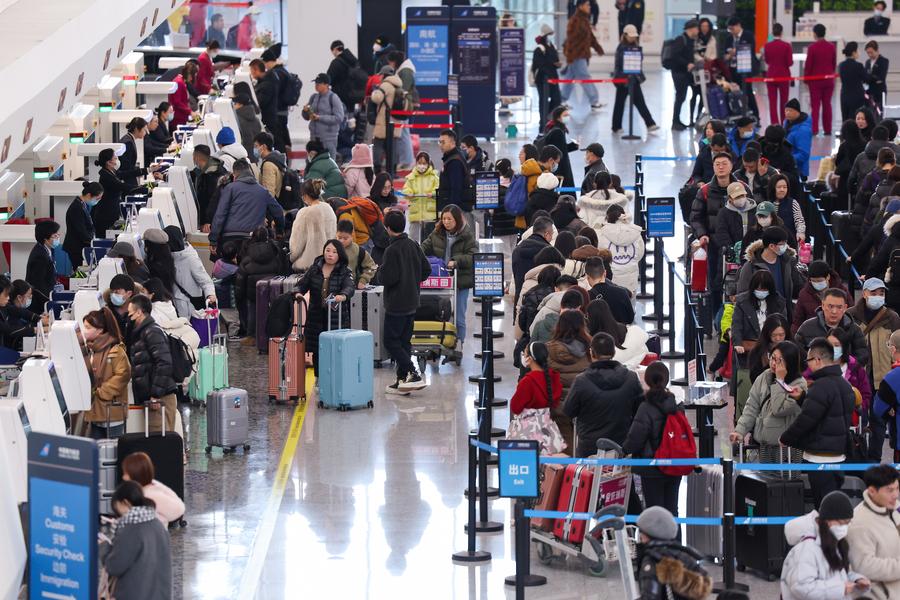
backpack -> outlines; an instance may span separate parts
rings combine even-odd
[[[279,65],[277,68],[280,81],[278,104],[281,111],[293,106],[296,106],[300,99],[302,91],[302,82],[297,74],[289,72],[285,67]]]
[[[674,66],[675,55],[677,50],[676,45],[678,41],[678,37],[670,39],[664,41],[661,52],[661,65],[664,69],[671,70]]]
[[[677,411],[674,413],[667,415],[659,445],[654,454],[654,459],[673,459],[696,458],[697,454],[696,444],[691,426],[683,412]],[[664,475],[673,476],[679,476],[688,475],[693,471],[694,467],[690,465],[682,466],[656,466]]]
[[[293,314],[294,292],[289,292],[280,295],[275,298],[270,305],[266,319],[266,334],[268,338],[283,338],[289,335],[293,327]]]
[[[884,279],[886,283],[892,284],[891,287],[897,287],[900,283],[900,248],[898,248],[893,250],[890,256],[888,268]]]
[[[301,196],[301,180],[297,171],[287,167],[283,167],[268,158],[263,161],[263,163],[268,162],[276,166],[282,174],[283,178],[280,192],[276,199],[285,211],[292,210],[300,206]]]
[[[528,197],[527,190],[527,177],[517,173],[512,179],[506,191],[504,199],[504,208],[506,212],[512,215],[517,216],[523,215],[525,211]]]
[[[177,382],[181,382],[192,374],[195,360],[189,347],[181,339],[166,333],[172,362],[172,371],[173,379]]]
[[[390,240],[383,222],[384,216],[378,205],[368,198],[358,197],[352,197],[339,206],[333,206],[338,220],[345,214],[350,214],[354,209],[359,216],[368,228],[369,237],[377,248],[386,248]]]
[[[365,97],[365,90],[367,81],[369,77],[365,70],[357,64],[349,69],[347,85],[347,95],[348,103],[352,105],[363,101]]]
[[[547,135],[545,131],[544,133],[539,133],[537,137],[533,140],[533,144],[539,152],[543,149],[546,144],[546,137]]]

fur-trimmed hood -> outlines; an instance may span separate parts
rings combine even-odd
[[[764,245],[761,239],[753,242],[747,246],[745,253],[745,259],[749,261],[756,260],[764,249]],[[796,251],[789,246],[784,256],[792,257],[796,255]]]
[[[883,229],[886,236],[891,236],[896,224],[900,223],[900,214],[895,214],[888,218],[885,222]]]

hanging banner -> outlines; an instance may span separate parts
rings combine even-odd
[[[497,61],[498,54],[496,9],[492,7],[482,7],[454,6],[451,13],[450,39],[451,47],[451,72],[459,75],[459,88],[461,120],[466,133],[480,137],[496,137],[496,120],[495,116]]]
[[[525,32],[523,28],[499,28],[499,36],[500,58],[499,65],[500,97],[516,97],[525,95]]]

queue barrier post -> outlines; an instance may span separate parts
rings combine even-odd
[[[484,376],[490,378],[490,386],[488,389],[488,400],[493,401],[494,397],[493,388],[493,384],[502,380],[501,376],[495,374],[493,367],[493,338],[503,337],[503,331],[497,332],[493,330],[493,305],[492,298],[481,299],[482,306],[481,311],[482,322],[481,325],[481,331],[475,333],[475,337],[481,339],[481,353],[475,357],[482,359],[482,369]],[[468,378],[470,382],[475,383],[479,381],[480,375],[473,375]]]
[[[635,135],[633,130],[634,120],[634,101],[633,101],[636,83],[636,75],[630,74],[628,77],[628,83],[629,115],[629,133],[620,138],[624,140],[640,140],[642,136]]]
[[[453,554],[452,561],[457,562],[470,563],[491,561],[492,557],[490,552],[476,549],[476,503],[474,494],[468,494],[468,510],[466,531],[467,535],[467,549]],[[477,438],[470,434],[468,438],[468,489],[475,489],[476,483],[477,457],[477,450],[471,442]]]
[[[684,353],[676,350],[676,343],[675,339],[676,335],[675,326],[675,291],[676,279],[675,262],[670,260],[668,262],[669,281],[668,288],[668,303],[669,307],[668,324],[668,338],[669,350],[661,353],[660,358],[667,359],[679,359],[684,357]]]
[[[748,591],[748,586],[735,582],[735,562],[736,558],[735,535],[734,463],[732,458],[723,458],[722,463],[724,487],[723,485],[723,581],[718,583],[714,584],[714,592],[718,593],[727,590],[735,590]]]
[[[517,499],[514,506],[515,530],[515,574],[505,578],[505,585],[515,586],[515,600],[525,600],[525,587],[533,587],[547,584],[547,577],[530,573],[530,518],[525,516],[525,504],[523,500]]]
[[[681,386],[688,386],[688,381],[687,374],[689,370],[690,362],[694,359],[696,347],[695,346],[697,333],[695,327],[695,319],[694,314],[695,306],[689,292],[685,286],[685,294],[686,300],[684,312],[686,321],[686,327],[684,335],[684,344],[685,350],[683,360],[685,376],[681,378],[673,379],[670,384]]]
[[[502,523],[490,521],[490,512],[487,493],[481,493],[482,490],[489,490],[487,469],[489,452],[480,446],[478,450],[478,488],[477,492],[479,505],[479,519],[475,526],[475,532],[480,533],[493,533],[502,531],[504,527]],[[477,409],[480,423],[478,439],[481,444],[490,446],[490,420],[491,408],[483,406]],[[485,381],[480,381],[479,386],[482,394]],[[468,534],[468,524],[466,530]]]
[[[492,438],[500,438],[506,434],[503,430],[492,428],[492,409],[485,397],[487,380],[483,375],[478,378],[479,390],[475,403],[478,427],[469,431],[469,436],[477,436],[478,440],[485,444],[489,444]],[[483,485],[480,479],[477,488],[468,487],[463,493],[467,497],[472,494],[472,489],[478,497],[493,498],[499,497],[499,491],[497,487]],[[479,468],[484,461],[486,481],[486,470],[488,466],[494,466],[498,464],[498,457],[485,453],[479,453],[476,458]]]

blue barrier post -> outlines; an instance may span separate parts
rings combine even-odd
[[[675,296],[676,276],[675,265],[674,261],[668,260],[668,267],[669,274],[668,297],[669,312],[668,319],[668,338],[669,350],[661,353],[660,358],[667,359],[679,359],[684,357],[684,353],[676,350],[675,334]]]
[[[456,562],[472,563],[490,561],[492,557],[490,552],[476,550],[476,544],[475,540],[476,530],[476,515],[475,494],[468,494],[468,520],[466,529],[467,535],[467,549],[464,551],[457,552],[452,555],[452,560]],[[476,447],[471,443],[476,437],[470,434],[468,438],[468,489],[475,489],[476,485],[476,470],[477,466]]]

